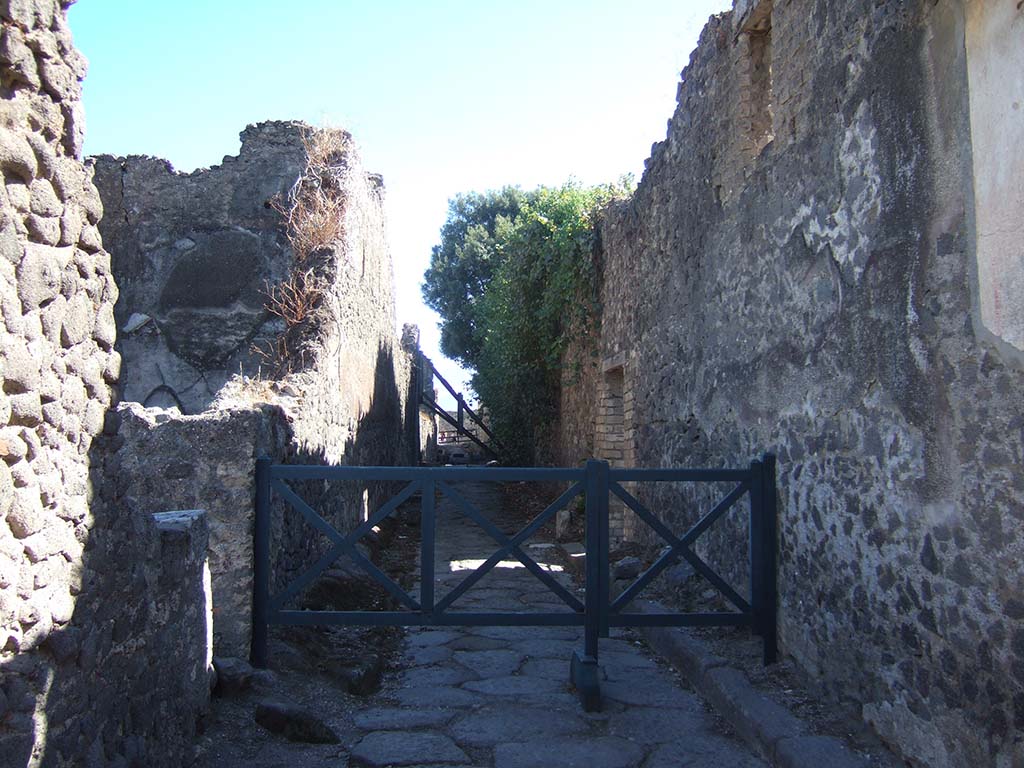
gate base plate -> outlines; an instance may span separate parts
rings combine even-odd
[[[596,658],[589,656],[581,656],[579,652],[574,651],[571,662],[570,671],[570,680],[576,689],[584,711],[589,712],[600,711],[602,705],[600,687],[598,662]]]

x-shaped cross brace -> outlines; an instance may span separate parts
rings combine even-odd
[[[463,513],[483,528],[501,547],[437,604],[436,609],[439,613],[444,611],[509,554],[515,557],[574,611],[583,613],[584,605],[520,549],[520,545],[537,531],[547,520],[561,509],[573,498],[584,490],[582,483],[576,483],[561,495],[532,521],[511,539],[486,518],[464,497],[448,484],[439,481],[438,487],[442,492],[452,498]]]
[[[713,585],[739,610],[744,613],[752,611],[749,603],[715,572],[690,548],[700,535],[719,519],[739,499],[751,488],[744,480],[685,533],[681,538],[677,538],[665,525],[617,482],[610,483],[611,490],[662,538],[670,547],[610,605],[611,612],[619,612],[663,570],[677,561],[680,556]]]
[[[314,510],[283,481],[275,478],[272,483],[274,489],[315,528],[325,534],[334,544],[326,553],[282,592],[270,600],[271,611],[281,610],[288,601],[303,590],[323,571],[343,554],[347,554],[394,597],[413,610],[420,610],[420,605],[358,550],[355,543],[421,488],[418,480],[410,483],[347,536],[343,536]]]

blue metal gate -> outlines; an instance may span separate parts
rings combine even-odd
[[[269,624],[315,625],[328,624],[426,626],[583,626],[583,648],[573,654],[569,673],[586,710],[599,709],[598,642],[613,627],[664,626],[748,626],[762,638],[765,664],[776,659],[776,497],[774,456],[768,454],[743,469],[619,469],[594,459],[581,468],[385,467],[274,465],[267,457],[257,460],[252,659],[256,666],[266,666]],[[495,540],[499,549],[440,600],[434,595],[436,493],[450,497],[464,515],[478,524]],[[515,557],[566,604],[570,611],[501,613],[448,611],[452,604],[508,555]],[[355,544],[419,491],[420,500],[421,553],[419,600],[415,599],[362,554]],[[579,495],[585,499],[586,565],[583,603],[523,551],[522,544]],[[287,609],[286,605],[343,554],[350,557],[406,608],[393,611],[323,611]],[[570,483],[569,488],[512,537],[506,535],[452,486],[453,481]],[[403,489],[347,535],[339,532],[294,491],[287,482],[308,480],[405,482]],[[333,545],[308,569],[273,596],[270,591],[270,542],[272,503],[275,494],[330,540]],[[660,572],[684,559],[731,603],[735,611],[704,613],[627,613],[626,607]],[[660,557],[614,600],[610,593],[609,499],[617,496],[668,545]],[[740,595],[692,549],[696,540],[746,495],[749,500],[749,601]],[[679,537],[622,485],[647,482],[700,483],[734,483],[732,490]]]

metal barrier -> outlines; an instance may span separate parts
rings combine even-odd
[[[429,359],[420,352],[418,359],[418,364],[415,369],[418,383],[415,388],[420,406],[427,408],[438,418],[453,426],[456,434],[476,444],[482,451],[496,459],[507,453],[496,436],[481,417],[468,404],[462,393],[456,391],[453,387],[437,370]],[[456,415],[452,416],[436,402],[433,383],[436,379],[456,402]],[[467,417],[471,426],[465,426]],[[480,431],[487,439],[481,439]]]
[[[569,672],[586,710],[599,709],[598,642],[613,627],[662,626],[749,626],[762,638],[765,664],[776,659],[776,497],[774,456],[767,455],[744,469],[613,469],[604,461],[589,460],[584,467],[563,469],[471,467],[362,467],[273,465],[267,457],[257,460],[252,659],[255,666],[266,666],[269,624],[298,625],[331,624],[425,626],[583,626],[584,649],[573,654]],[[583,603],[522,550],[521,546],[560,510],[581,494],[585,498],[586,544],[585,596]],[[466,517],[474,521],[494,539],[499,549],[440,600],[434,593],[436,512],[436,493],[449,497]],[[566,604],[568,612],[449,612],[451,605],[508,555],[515,557]],[[355,543],[419,491],[420,497],[421,551],[419,600],[405,591],[359,551]],[[320,611],[287,609],[285,605],[342,555],[348,555],[406,609],[390,611]],[[515,535],[507,536],[451,485],[453,481],[570,483],[569,488]],[[336,530],[288,485],[288,480],[377,481],[406,482],[403,489],[347,535]],[[270,595],[270,540],[272,500],[275,493],[333,543],[326,553],[278,594]],[[659,558],[613,601],[610,595],[609,496],[616,495],[668,545]],[[686,561],[735,607],[736,611],[705,613],[637,613],[623,610],[659,573],[681,559]],[[680,537],[621,485],[649,482],[735,482],[733,489]],[[749,601],[740,595],[693,550],[695,541],[744,496],[749,496]]]

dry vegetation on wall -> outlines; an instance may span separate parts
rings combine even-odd
[[[266,309],[283,320],[285,327],[270,349],[259,350],[279,375],[304,365],[306,356],[316,339],[315,330],[330,280],[326,255],[344,238],[344,213],[346,202],[344,179],[348,169],[346,159],[352,136],[344,130],[331,128],[314,128],[303,134],[303,145],[307,156],[306,167],[285,198],[273,201],[274,208],[283,216],[293,255],[291,273],[280,284],[266,286]]]

